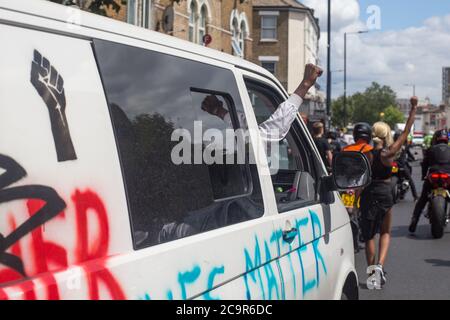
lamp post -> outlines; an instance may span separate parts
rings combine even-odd
[[[344,125],[346,128],[347,124],[347,35],[358,34],[368,33],[370,31],[360,31],[356,32],[349,32],[344,33]]]
[[[327,43],[327,99],[326,97],[327,103],[326,107],[327,109],[328,126],[330,126],[331,110],[331,58],[331,0],[328,0],[328,23],[327,30],[328,34]]]
[[[334,81],[333,74],[336,73],[340,73],[345,71],[342,69],[338,70],[334,70],[330,71],[330,79],[331,79],[330,81],[332,85],[335,84],[337,84],[332,82]],[[330,86],[331,90],[330,88],[330,97],[332,94],[332,86]]]
[[[414,84],[405,84],[405,86],[412,87],[413,89],[413,96],[416,96],[416,85]]]

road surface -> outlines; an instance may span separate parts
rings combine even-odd
[[[450,225],[447,229],[443,238],[438,240],[432,238],[428,219],[422,217],[417,228],[415,236],[409,235],[408,229],[410,218],[414,208],[414,203],[410,191],[406,198],[393,208],[393,222],[391,246],[385,266],[387,274],[387,283],[382,290],[368,290],[366,286],[366,266],[364,248],[356,256],[356,265],[360,283],[360,299],[365,300],[413,299],[450,299]],[[419,194],[423,185],[420,179],[420,168],[419,163],[413,163],[413,174]]]

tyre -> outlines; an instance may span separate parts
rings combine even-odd
[[[392,191],[394,203],[398,203],[399,197],[399,193],[398,178],[396,177],[395,176],[392,180],[393,185],[392,187]]]
[[[341,296],[341,300],[359,300],[359,291],[358,284],[356,278],[356,276],[352,273],[351,273],[346,280]]]
[[[433,238],[438,239],[443,237],[446,220],[446,200],[443,196],[438,196],[431,199],[430,204],[430,212],[431,230]]]

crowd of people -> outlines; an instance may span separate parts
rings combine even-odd
[[[365,123],[359,123],[354,126],[352,139],[341,130],[325,132],[325,125],[321,122],[312,123],[312,136],[325,166],[331,170],[333,162],[333,154],[340,152],[358,152],[365,155],[371,166],[372,179],[369,185],[364,188],[354,191],[355,197],[358,201],[353,201],[353,208],[349,212],[359,212],[358,224],[356,230],[365,244],[366,259],[370,272],[368,281],[375,277],[379,283],[376,288],[381,288],[386,282],[386,273],[384,268],[391,240],[392,209],[395,204],[392,179],[394,160],[405,166],[407,170],[406,177],[410,180],[412,193],[416,203],[409,230],[412,234],[415,230],[420,216],[428,201],[430,186],[425,178],[422,193],[419,198],[411,175],[412,170],[408,163],[408,157],[411,153],[408,137],[415,120],[418,98],[413,96],[410,100],[411,106],[409,116],[403,131],[393,134],[389,125],[381,121],[372,125]],[[304,79],[291,97],[279,106],[272,116],[259,127],[262,134],[266,137],[277,140],[283,139],[297,116],[301,105],[306,94],[322,74],[322,69],[309,63],[305,68]],[[436,170],[450,173],[450,149],[447,130],[443,129],[435,132],[429,149],[424,152],[423,171],[427,173]],[[377,257],[375,236],[379,234]],[[277,132],[276,137],[272,132]]]
[[[355,190],[357,201],[353,202],[355,207],[349,213],[358,215],[358,219],[350,219],[353,223],[355,246],[359,246],[357,236],[361,237],[365,245],[366,258],[368,266],[375,266],[369,275],[370,279],[375,273],[383,286],[386,282],[386,273],[384,268],[389,248],[391,238],[392,210],[395,202],[393,190],[394,186],[392,178],[393,172],[392,168],[394,162],[403,169],[415,202],[415,207],[409,228],[410,233],[414,233],[421,214],[427,203],[431,186],[426,177],[429,170],[436,170],[450,172],[450,152],[448,131],[444,129],[436,131],[430,142],[429,149],[424,149],[424,159],[422,165],[422,176],[424,183],[420,197],[418,196],[412,176],[412,169],[408,161],[415,160],[411,150],[410,131],[414,122],[418,101],[417,97],[411,97],[411,110],[404,131],[393,134],[389,125],[384,122],[378,122],[371,126],[366,123],[357,123],[353,129],[353,140],[350,144],[344,135],[343,130],[331,130],[325,133],[323,122],[312,123],[312,134],[321,157],[328,168],[332,166],[333,153],[350,151],[359,152],[365,155],[371,164],[372,178],[371,184],[362,190]],[[378,248],[378,258],[376,254],[376,244],[375,237],[379,233]]]

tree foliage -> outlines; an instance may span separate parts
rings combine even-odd
[[[384,116],[381,120],[389,124],[391,128],[394,128],[395,124],[400,123],[404,123],[405,119],[404,115],[397,107],[390,105],[392,106],[390,106],[384,110]]]
[[[352,123],[365,122],[372,124],[380,120],[380,114],[384,112],[391,106],[396,105],[396,93],[388,86],[382,86],[374,81],[363,93],[358,92],[351,96],[347,97],[347,124]],[[333,102],[333,108],[332,121],[334,125],[342,127],[344,122],[343,101],[343,96]],[[398,114],[393,115],[393,106],[389,111],[389,116],[395,120],[399,119]]]
[[[107,16],[107,9],[112,9],[117,13],[121,10],[120,2],[124,3],[124,0],[94,0],[90,1],[85,1],[85,5],[81,6],[81,9],[86,10],[90,12],[104,16]],[[66,5],[79,5],[79,0],[49,0],[52,2],[61,4]]]

